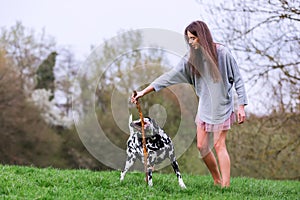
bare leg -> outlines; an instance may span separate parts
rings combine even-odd
[[[204,130],[199,126],[197,126],[197,148],[198,148],[200,152],[204,162],[208,168],[214,180],[215,185],[218,185],[222,183],[221,175],[220,174],[215,156],[214,155],[209,146],[209,136],[205,130]]]
[[[226,139],[227,130],[223,130],[225,131],[222,131],[218,140],[216,144],[215,143],[215,148],[218,159],[218,161],[220,166],[220,170],[222,175],[222,187],[229,187],[230,185],[230,158],[227,150],[225,141]]]

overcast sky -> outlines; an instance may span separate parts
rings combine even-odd
[[[70,46],[75,53],[77,58],[83,58],[87,56],[90,51],[90,45],[100,45],[104,40],[115,36],[120,30],[124,30],[144,28],[158,28],[167,29],[181,33],[188,24],[192,21],[201,19],[205,21],[201,14],[201,5],[195,0],[183,0],[179,1],[169,0],[128,0],[124,1],[120,0],[28,0],[0,0],[0,27],[10,27],[20,20],[25,27],[32,28],[39,33],[44,28],[47,34],[55,38],[58,45],[66,46]]]

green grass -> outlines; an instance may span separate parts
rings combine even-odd
[[[120,171],[108,171],[96,172],[88,170],[59,170],[51,168],[45,168],[43,169],[31,167],[9,166],[0,165],[1,172],[0,183],[0,199],[97,199],[223,199],[294,199],[300,199],[300,181],[282,181],[260,180],[249,178],[232,178],[231,187],[227,189],[222,189],[213,185],[213,182],[210,176],[196,176],[185,174],[182,175],[188,189],[184,190],[180,189],[174,174],[166,174],[154,173],[154,186],[151,188],[147,187],[144,181],[144,173],[134,172],[129,172],[122,183],[119,180]]]

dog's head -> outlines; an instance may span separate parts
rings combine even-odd
[[[149,117],[145,117],[143,121],[144,121],[144,132],[146,137],[152,136],[158,134],[160,130],[159,126],[157,124],[154,119],[152,119]],[[129,128],[135,133],[139,135],[143,134],[142,133],[142,123],[140,119],[133,121],[129,124],[130,126]]]

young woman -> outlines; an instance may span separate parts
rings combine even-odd
[[[196,94],[199,98],[198,112],[195,120],[197,127],[197,145],[203,160],[208,168],[214,180],[215,185],[220,185],[223,187],[230,187],[230,158],[225,144],[226,135],[232,124],[235,120],[233,96],[233,85],[238,95],[238,109],[237,113],[238,119],[238,123],[242,123],[246,120],[244,106],[248,104],[244,84],[237,65],[233,57],[227,48],[220,44],[214,43],[209,29],[205,23],[201,21],[194,21],[186,27],[184,34],[189,47],[189,54],[185,56],[177,67],[159,77],[147,87],[141,91],[137,92],[136,96],[132,96],[131,101],[135,104],[138,99],[153,91],[158,91],[161,89],[177,83],[188,83],[194,86]],[[218,162],[212,150],[215,147]]]

